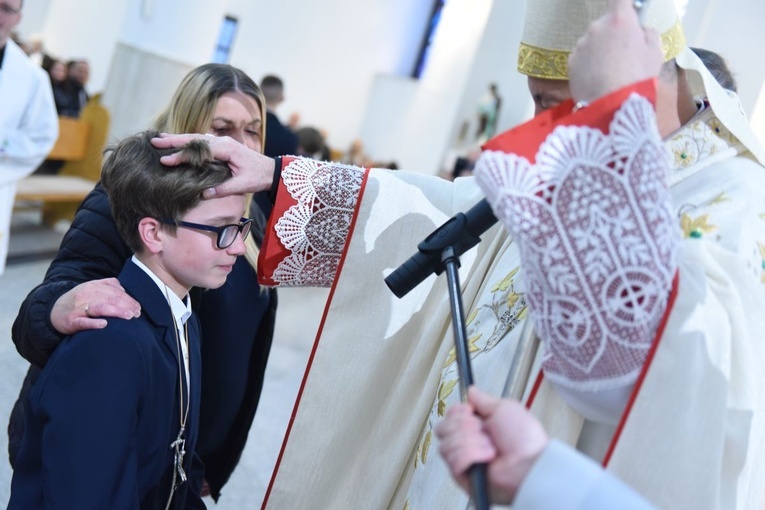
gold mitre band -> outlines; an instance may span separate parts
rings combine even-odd
[[[611,0],[528,0],[523,35],[518,54],[518,71],[529,76],[547,79],[568,80],[568,57],[578,40],[586,31],[590,23],[607,12]],[[658,31],[661,35],[663,52],[666,61],[673,59],[679,55],[687,45],[684,33],[675,8],[673,0],[653,0],[649,3],[645,25]]]

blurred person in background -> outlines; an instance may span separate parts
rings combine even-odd
[[[23,0],[0,0],[0,276],[4,272],[8,250],[11,217],[16,190],[16,182],[32,173],[40,164],[51,150],[58,136],[58,120],[50,80],[42,68],[34,63],[11,38],[11,33],[21,20]]]

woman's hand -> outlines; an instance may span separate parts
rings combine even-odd
[[[140,316],[141,310],[140,304],[127,294],[116,278],[107,278],[83,283],[78,285],[59,297],[52,308],[50,317],[51,323],[55,330],[64,335],[70,335],[83,330],[104,328],[107,324],[105,317],[112,317],[130,319]]]

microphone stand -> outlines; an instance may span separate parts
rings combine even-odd
[[[479,236],[485,228],[476,234],[465,214],[460,213],[432,233],[418,245],[419,252],[385,279],[386,283],[398,297],[402,297],[411,290],[424,279],[422,271],[413,277],[408,266],[413,259],[418,259],[423,264],[437,274],[446,270],[450,301],[456,356],[460,385],[461,398],[463,402],[467,402],[467,389],[473,382],[461,290],[458,271],[460,264],[459,255],[480,242]],[[489,510],[487,473],[485,463],[478,463],[471,466],[468,471],[474,505],[477,510]]]

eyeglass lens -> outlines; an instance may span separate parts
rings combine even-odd
[[[242,240],[245,240],[250,232],[252,224],[250,220],[241,225],[230,225],[221,231],[218,238],[218,246],[221,250],[227,248],[235,242],[237,234],[241,231],[242,233]]]

